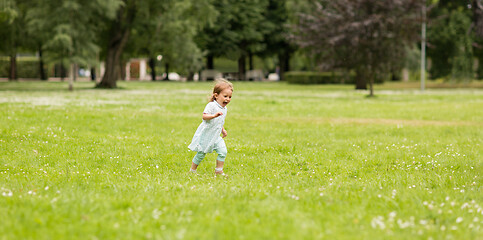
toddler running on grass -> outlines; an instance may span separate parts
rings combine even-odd
[[[227,112],[227,107],[226,107],[231,100],[233,89],[233,84],[224,79],[217,79],[213,91],[210,101],[206,106],[203,112],[202,122],[197,129],[194,135],[191,143],[188,148],[198,153],[193,158],[190,171],[196,174],[196,170],[200,163],[204,158],[206,154],[216,151],[218,155],[216,162],[215,174],[224,176],[223,167],[227,153],[227,149],[223,138],[227,137],[227,132],[223,126]]]

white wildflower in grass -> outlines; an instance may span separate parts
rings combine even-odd
[[[463,220],[463,218],[461,217],[459,217],[456,219],[456,223],[461,223]]]
[[[7,192],[2,192],[2,196],[7,197],[12,197],[13,195],[14,194],[10,191],[5,191]]]
[[[156,209],[155,208],[152,212],[152,217],[155,219],[159,219],[159,217],[162,213],[160,210]]]
[[[404,229],[410,227],[412,225],[410,221],[403,221],[402,219],[398,219],[397,222],[397,223],[399,227],[399,228]]]
[[[289,197],[295,200],[299,200],[299,197],[295,195],[292,195]]]
[[[380,216],[377,216],[372,219],[371,224],[372,228],[377,228],[382,230],[386,228],[386,226],[384,222],[384,217]]]

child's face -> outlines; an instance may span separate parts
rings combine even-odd
[[[232,90],[229,88],[225,88],[227,89],[222,90],[219,94],[215,93],[215,99],[218,103],[219,104],[223,107],[225,107],[231,100],[232,94]]]

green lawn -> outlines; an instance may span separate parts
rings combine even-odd
[[[53,82],[0,82],[0,239],[435,239],[483,239],[482,157],[483,153],[483,92],[482,88],[464,89],[431,89],[422,93],[414,89],[399,90],[386,86],[376,86],[376,98],[366,98],[366,91],[354,91],[352,86],[301,86],[278,83],[234,82],[235,89],[226,120],[228,154],[225,166],[229,178],[213,177],[216,154],[208,154],[198,169],[198,175],[187,173],[194,153],[186,149],[199,123],[213,83],[120,82],[118,90],[92,90],[93,83],[76,83],[74,92],[67,91],[67,83]]]

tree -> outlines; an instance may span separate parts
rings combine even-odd
[[[71,0],[59,2],[54,0],[45,0],[41,1],[35,1],[29,10],[28,14],[28,25],[29,31],[42,45],[38,50],[46,50],[48,61],[55,62],[61,62],[61,66],[70,66],[71,78],[75,77],[75,65],[87,65],[94,62],[100,50],[97,44],[98,40],[98,34],[104,26],[101,20],[114,18],[116,10],[121,4],[120,0],[100,1]],[[72,88],[72,81],[69,87]]]
[[[214,24],[208,25],[198,34],[197,41],[198,46],[202,49],[206,51],[206,69],[214,69],[214,57],[229,56],[233,55],[232,52],[237,48],[236,43],[237,34],[231,30],[230,23],[231,19],[233,18],[230,6],[230,2],[226,0],[213,2],[218,16]]]
[[[177,2],[173,10],[169,12],[163,20],[160,37],[160,49],[167,62],[179,69],[183,72],[188,73],[188,78],[192,79],[193,75],[202,68],[202,51],[195,42],[196,35],[207,25],[213,25],[215,20],[218,15],[210,0],[196,1]]]
[[[125,52],[128,56],[143,56],[148,57],[152,70],[152,80],[156,80],[154,72],[156,62],[155,58],[159,55],[162,55],[162,60],[165,64],[173,67],[175,71],[190,75],[197,71],[201,68],[201,61],[202,55],[201,51],[194,42],[195,35],[207,24],[212,24],[216,17],[216,12],[210,0],[202,0],[194,1],[191,0],[187,1],[174,1],[164,6],[165,11],[153,10],[157,8],[147,8],[141,14],[146,17],[136,19],[132,33]]]
[[[264,48],[259,52],[254,52],[258,55],[264,57],[274,55],[278,56],[278,64],[280,68],[280,77],[282,80],[285,72],[290,70],[290,55],[295,51],[295,47],[290,42],[288,38],[289,26],[288,28],[289,18],[289,12],[287,8],[287,0],[269,0],[265,15],[264,13],[265,19],[262,23],[263,24],[264,36],[263,40]]]
[[[471,34],[471,16],[472,12],[468,9],[468,1],[464,0],[440,0],[437,4],[437,8],[432,9],[430,16],[431,21],[428,30],[428,56],[432,61],[430,72],[432,78],[445,78],[457,80],[465,79],[469,79],[473,77],[473,49],[472,44],[474,40]]]
[[[139,1],[131,0],[123,0],[121,5],[116,14],[115,18],[108,22],[108,30],[104,34],[107,40],[107,45],[105,49],[106,52],[105,71],[104,75],[101,81],[96,87],[101,88],[117,88],[116,82],[118,78],[118,68],[120,64],[121,55],[128,40],[137,13]]]
[[[8,76],[9,80],[15,80],[18,78],[17,73],[17,53],[19,48],[28,44],[29,38],[27,34],[25,17],[28,5],[28,1],[12,0],[7,0],[4,4],[4,8],[0,10],[0,35],[7,37],[3,38],[3,36],[0,41],[0,51],[4,52],[10,57],[10,61],[9,74]]]
[[[48,80],[47,74],[45,70],[44,63],[44,51],[45,47],[43,46],[50,36],[50,33],[45,30],[49,29],[45,26],[43,26],[45,18],[42,18],[42,14],[38,14],[41,12],[41,8],[38,8],[39,1],[31,2],[29,4],[30,7],[26,14],[26,29],[29,34],[32,38],[33,45],[33,49],[38,50],[39,56],[39,70],[40,76],[39,76],[41,80]],[[47,15],[49,13],[43,13]]]
[[[385,1],[371,0],[355,0],[323,1],[315,1],[311,11],[299,14],[299,22],[293,26],[292,38],[300,47],[309,51],[318,61],[321,69],[335,69],[339,68],[356,71],[356,89],[367,89],[367,81],[369,81],[370,95],[373,96],[373,85],[375,78],[381,78],[390,71],[390,66],[395,61],[400,61],[393,56],[400,56],[404,46],[418,38],[421,6],[421,1],[415,0],[389,0]]]
[[[472,27],[477,37],[482,38],[483,38],[483,2],[480,0],[471,0],[471,4],[470,6],[473,12]]]
[[[251,52],[257,52],[262,51],[265,46],[263,42],[266,29],[264,24],[266,11],[268,4],[268,0],[249,0],[243,1],[227,0],[217,1],[214,4],[219,14],[215,24],[204,29],[204,31],[200,34],[198,43],[201,49],[207,50],[207,69],[214,69],[213,58],[222,56],[238,60],[238,71],[239,79],[245,79],[246,65],[246,59]]]
[[[156,42],[163,44],[161,48],[167,53],[162,56],[166,55],[167,61],[172,55],[171,61],[176,61],[176,57],[168,52],[173,50],[177,53],[191,53],[195,56],[197,55],[191,36],[195,34],[191,31],[196,31],[196,27],[191,27],[191,23],[195,26],[206,23],[210,16],[202,15],[207,13],[205,10],[210,8],[210,4],[211,0],[205,0],[201,1],[189,0],[176,1],[172,0],[163,1],[153,0],[122,0],[123,3],[117,12],[116,17],[108,22],[109,26],[103,37],[105,43],[106,49],[104,53],[106,60],[106,70],[101,82],[96,86],[100,88],[115,88],[118,77],[118,68],[122,55],[132,36],[134,30],[138,36],[148,36],[148,39],[155,39],[147,44],[146,52],[150,55],[159,50],[159,46]],[[186,51],[168,48],[172,44],[176,46],[186,47]],[[169,32],[165,35],[161,35],[168,28],[176,32]],[[167,27],[173,23],[177,26],[182,26],[173,28]],[[136,46],[131,49],[136,52]],[[196,23],[194,19],[199,19]],[[187,22],[183,23],[185,18]]]
[[[471,0],[472,20],[471,26],[473,31],[475,34],[474,53],[479,62],[477,72],[477,78],[482,80],[483,76],[483,0]]]

